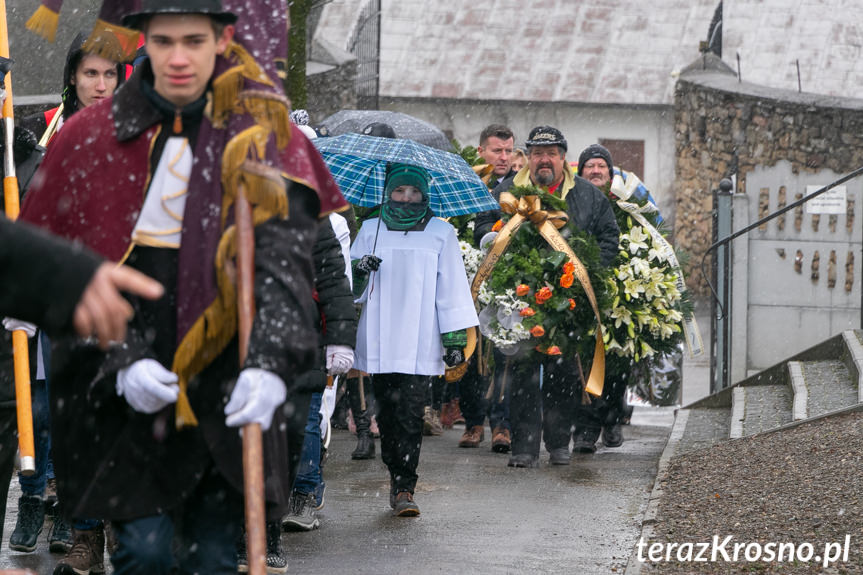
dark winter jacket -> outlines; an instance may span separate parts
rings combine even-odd
[[[340,243],[328,218],[319,222],[317,237],[312,257],[315,265],[315,288],[320,316],[321,345],[344,345],[353,348],[356,342],[357,316],[352,293],[345,271],[346,265]],[[326,381],[324,349],[322,349],[317,368],[303,374],[297,378],[290,392],[306,392],[311,393],[323,391]]]
[[[66,243],[24,223],[14,224],[0,216],[0,286],[0,317],[13,317],[36,324],[52,335],[60,335],[72,331],[73,314],[80,297],[99,265],[101,260],[89,251]],[[14,405],[15,395],[11,334],[4,329],[0,329],[0,406]],[[36,339],[31,337],[29,349],[31,381],[35,380],[36,364]]]
[[[560,191],[566,202],[569,222],[578,229],[596,237],[600,250],[600,258],[603,265],[609,266],[617,254],[620,233],[611,204],[606,196],[588,181],[570,173],[571,178],[567,178],[562,182]],[[500,209],[477,214],[474,235],[477,242],[486,234],[501,217]],[[517,185],[526,185],[530,183],[528,169],[524,170],[515,176],[502,181],[492,192],[495,199],[499,199],[501,193]]]

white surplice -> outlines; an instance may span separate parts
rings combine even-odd
[[[374,255],[382,259],[379,270],[371,274],[366,289],[357,301],[364,303],[358,329],[355,368],[370,373],[398,373],[422,375],[442,375],[445,371],[441,334],[479,325],[455,231],[449,223],[434,217],[423,231],[391,231],[381,223]],[[351,259],[358,259],[373,252],[379,219],[374,218],[364,222],[351,249]]]

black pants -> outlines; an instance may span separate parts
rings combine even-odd
[[[606,373],[602,397],[591,397],[589,403],[577,405],[575,412],[574,429],[576,434],[583,430],[596,433],[604,426],[613,426],[625,416],[625,394],[630,378],[630,372],[621,371],[617,373]]]
[[[283,442],[287,444],[287,465],[265,466],[265,481],[271,481],[271,474],[283,473],[287,469],[287,478],[282,477],[280,482],[284,487],[286,491],[283,495],[283,502],[279,505],[268,502],[266,508],[266,521],[271,522],[277,522],[289,511],[287,504],[290,497],[291,490],[298,471],[305,434],[305,428],[308,418],[312,392],[305,390],[293,391],[279,413],[275,416],[271,428],[264,435],[265,462],[269,460],[273,453],[283,453],[281,446]],[[275,431],[284,429],[284,435],[280,437]]]
[[[506,376],[511,389],[510,410],[512,429],[512,455],[522,454],[539,455],[541,432],[548,450],[569,446],[573,414],[582,391],[576,363],[571,360],[548,360],[541,363],[522,361],[510,361]],[[540,364],[542,368],[542,381],[540,381]]]
[[[511,389],[510,374],[504,375],[507,357],[494,348],[494,373],[492,377],[479,375],[477,368],[476,356],[472,359],[464,378],[459,382],[461,392],[460,407],[465,420],[466,429],[478,425],[484,425],[486,414],[489,419],[490,428],[493,432],[497,428],[510,429],[510,395]],[[491,398],[486,398],[486,393],[493,376],[494,381]],[[507,384],[501,397],[501,385]]]
[[[432,377],[429,389],[429,397],[425,405],[429,405],[434,410],[440,412],[443,404],[446,391],[447,384],[444,377]]]
[[[13,472],[15,456],[18,448],[17,421],[17,414],[15,406],[7,404],[0,407],[0,514],[0,518],[5,518],[8,491]],[[4,526],[0,523],[0,540],[2,540]]]
[[[372,378],[377,408],[377,420],[380,432],[381,452],[382,460],[389,470],[392,488],[395,493],[403,491],[414,492],[417,479],[416,471],[418,464],[422,440],[423,414],[429,392],[430,376],[399,374],[374,374]]]

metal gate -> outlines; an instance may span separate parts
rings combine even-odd
[[[351,53],[357,57],[356,91],[357,95],[357,104],[359,109],[379,109],[380,44],[381,26],[381,0],[369,0],[361,11],[358,22],[348,48]]]

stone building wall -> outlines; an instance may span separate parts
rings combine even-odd
[[[324,72],[307,75],[308,107],[312,124],[317,123],[328,116],[342,109],[355,109],[357,105],[357,96],[355,84],[356,80],[356,60],[343,64],[343,65]]]
[[[736,193],[747,193],[746,176],[757,166],[772,166],[781,160],[790,161],[793,173],[805,172],[816,173],[826,168],[842,175],[863,166],[863,100],[831,97],[774,89],[738,81],[734,74],[720,66],[705,70],[700,64],[680,75],[675,92],[675,130],[676,152],[675,183],[676,213],[675,244],[691,254],[686,281],[696,297],[708,295],[707,285],[700,271],[701,258],[712,241],[712,194],[722,178],[737,174]]]

